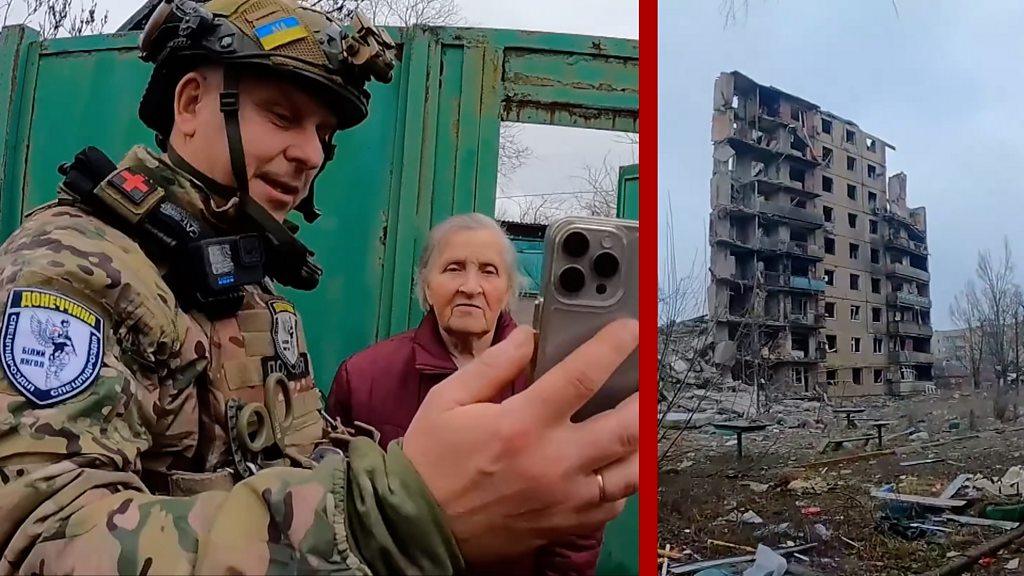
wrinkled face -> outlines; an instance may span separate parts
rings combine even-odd
[[[424,286],[427,299],[438,319],[441,329],[453,336],[483,336],[493,331],[499,314],[506,306],[510,297],[509,275],[504,258],[505,242],[494,230],[461,230],[450,232],[443,238],[432,257],[425,275]]]
[[[280,222],[308,194],[312,181],[324,160],[324,145],[334,133],[337,122],[332,113],[317,99],[298,87],[277,79],[243,76],[239,83],[239,117],[250,195]],[[178,85],[175,96],[175,122],[170,142],[183,158],[206,175],[225,185],[234,186],[224,121],[219,100],[223,77],[219,67],[207,67],[186,75]]]

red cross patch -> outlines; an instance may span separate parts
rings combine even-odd
[[[124,168],[117,172],[110,178],[110,182],[136,204],[142,203],[149,194],[156,188],[145,175],[134,172],[129,168]]]

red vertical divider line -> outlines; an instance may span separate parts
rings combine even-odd
[[[644,222],[640,235],[641,302],[640,315],[641,332],[640,351],[640,398],[641,404],[639,513],[639,574],[648,575],[658,574],[657,554],[658,540],[657,441],[657,314],[658,226],[657,115],[657,0],[638,0],[640,4],[640,108],[646,118],[643,144],[640,149],[641,169],[639,203],[640,221]]]

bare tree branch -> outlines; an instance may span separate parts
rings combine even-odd
[[[108,22],[109,11],[99,11],[96,0],[22,0],[24,15],[20,22],[37,28],[42,38],[47,39],[64,36],[77,36],[102,33]],[[0,7],[3,11],[3,19],[0,25],[6,26],[11,23],[11,13],[15,0],[6,0]]]
[[[521,141],[522,129],[520,125],[509,123],[502,123],[500,128],[499,151],[499,176],[508,178],[525,164],[533,155],[532,149]]]

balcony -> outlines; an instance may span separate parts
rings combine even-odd
[[[824,327],[825,321],[824,314],[815,312],[816,313],[796,314],[791,314],[788,320],[790,325],[795,327],[816,328],[820,328]]]
[[[931,308],[931,301],[928,297],[902,292],[891,292],[887,294],[887,303],[891,306],[905,306],[921,308]]]
[[[826,286],[823,280],[814,279],[804,276],[796,276],[774,272],[765,272],[765,283],[768,287],[786,290],[790,290],[820,292],[824,292]]]
[[[907,238],[892,234],[886,235],[885,243],[887,247],[894,248],[898,248],[918,255],[927,256],[928,252],[927,245],[923,243],[911,241]]]
[[[826,352],[824,348],[817,348],[810,353],[800,350],[780,351],[773,351],[762,356],[771,364],[802,363],[810,364],[824,362],[826,358]]]
[[[729,232],[722,232],[712,229],[709,235],[712,243],[725,244],[730,246],[749,249],[753,249],[753,243],[740,237],[731,231]]]
[[[932,327],[926,324],[909,321],[891,321],[889,324],[889,334],[925,337],[931,337],[933,333]]]
[[[925,237],[924,231],[917,226],[909,217],[901,215],[895,212],[879,207],[874,210],[874,213],[881,215],[885,219],[890,222],[895,222],[904,226],[911,232],[923,238]]]
[[[890,351],[889,356],[890,362],[896,364],[934,364],[934,355],[927,352],[907,351]]]
[[[923,282],[929,282],[930,276],[928,271],[915,268],[908,265],[900,264],[893,264],[891,263],[886,265],[885,271],[887,276],[900,276]]]
[[[897,381],[891,383],[889,393],[895,396],[901,396],[921,394],[935,391],[934,381]]]
[[[757,189],[761,194],[769,194],[780,191],[798,194],[811,198],[815,198],[820,196],[821,192],[804,188],[800,182],[767,177],[767,176],[760,175],[752,177],[751,182],[756,183]]]
[[[820,227],[824,225],[824,219],[822,215],[811,210],[787,204],[768,202],[761,202],[759,206],[759,212],[794,222],[802,223],[814,227]]]
[[[799,162],[812,167],[821,164],[817,160],[804,156],[789,148],[787,144],[780,140],[773,138],[769,135],[765,135],[759,143],[737,136],[729,136],[725,140],[737,155],[749,155],[754,159],[767,164],[778,160],[782,157]]]
[[[806,257],[811,259],[820,260],[824,259],[824,252],[822,247],[804,242],[793,241],[776,238],[761,238],[758,243],[758,247],[761,251],[787,253]]]

